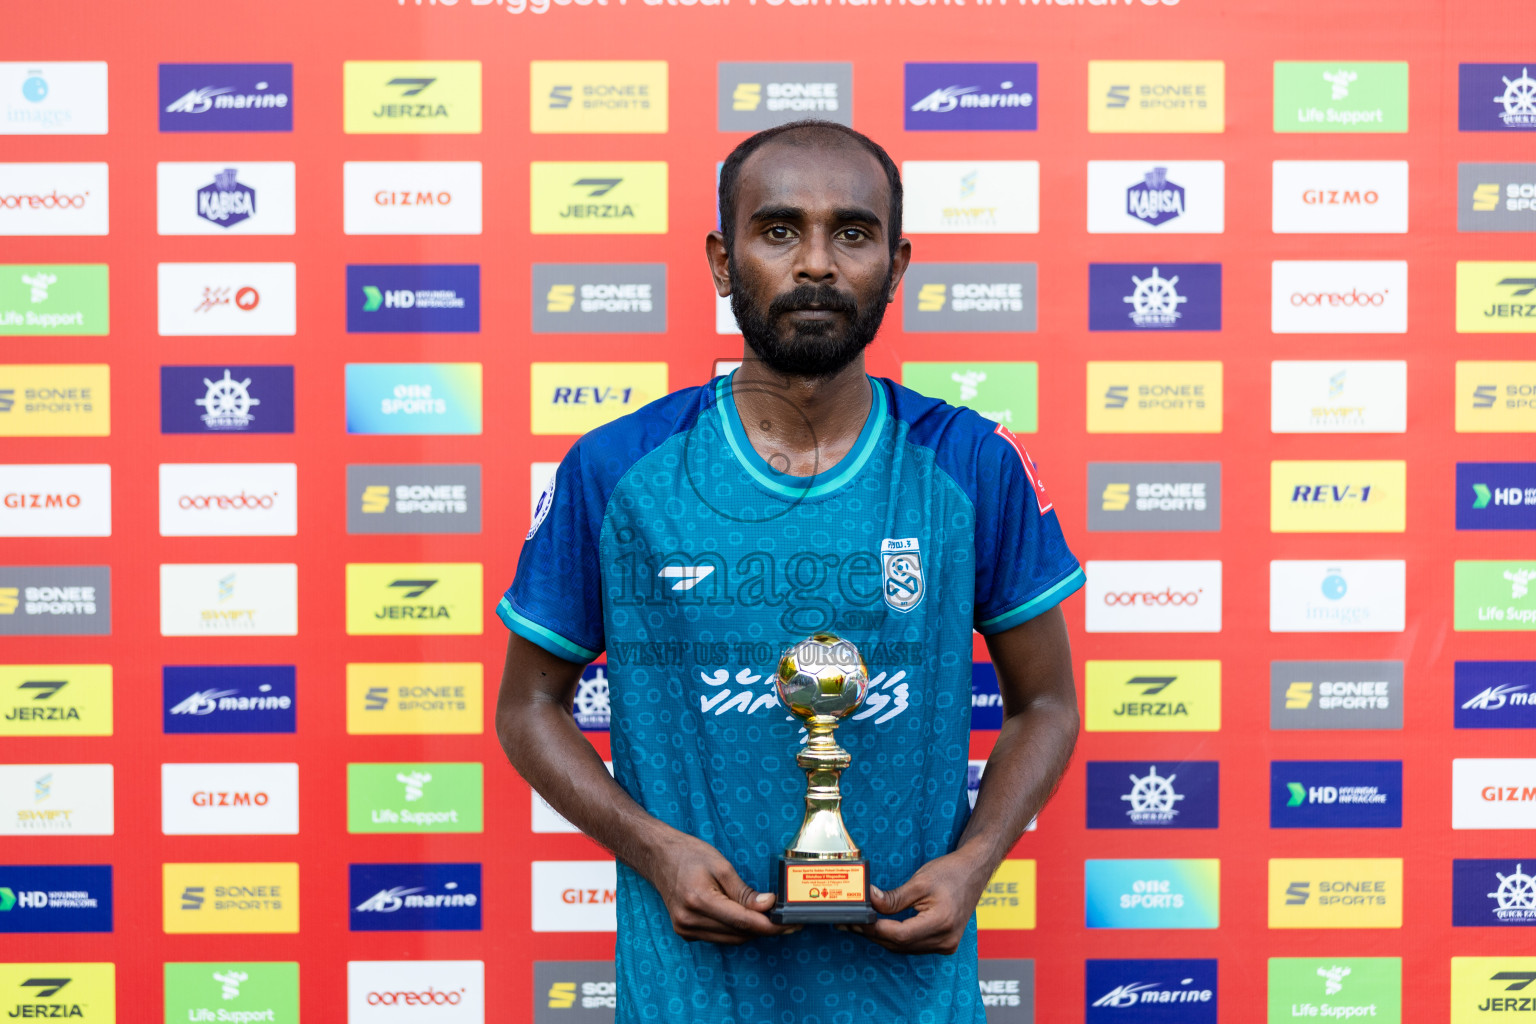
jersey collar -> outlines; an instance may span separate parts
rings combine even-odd
[[[871,391],[871,407],[862,430],[849,452],[828,470],[806,477],[790,476],[771,467],[752,446],[740,419],[732,394],[733,371],[731,375],[718,378],[715,385],[716,398],[721,411],[725,437],[738,462],[758,485],[774,495],[797,501],[819,498],[844,486],[856,477],[877,447],[888,416],[888,402],[885,390],[877,380],[866,375]]]

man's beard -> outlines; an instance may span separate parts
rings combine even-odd
[[[883,321],[893,271],[888,271],[884,284],[873,302],[861,309],[853,298],[827,285],[801,285],[769,302],[766,311],[751,301],[745,288],[734,287],[731,296],[731,309],[748,345],[773,371],[786,376],[818,378],[830,377],[846,367],[873,341]],[[798,322],[788,340],[781,340],[775,325],[782,314],[814,306],[845,315],[844,325],[834,321]],[[734,272],[733,281],[744,283]]]

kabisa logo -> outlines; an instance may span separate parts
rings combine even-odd
[[[1406,518],[1406,463],[1402,461],[1302,461],[1276,460],[1271,463],[1271,506],[1270,527],[1272,532],[1403,532]]]
[[[238,169],[228,168],[216,174],[213,182],[197,190],[197,216],[224,229],[245,221],[256,213],[256,190],[238,181]]]
[[[164,968],[166,1018],[197,1024],[230,1023],[299,1024],[299,964],[295,962],[197,962],[193,963],[165,963]]]
[[[1323,562],[1274,560],[1270,564],[1270,631],[1275,632],[1400,632],[1404,629],[1406,563],[1400,560]]]
[[[1216,531],[1221,527],[1221,466],[1214,463],[1088,463],[1088,527],[1090,531]]]
[[[584,669],[574,698],[573,715],[579,727],[584,731],[609,731],[611,710],[609,684],[605,664],[595,662]]]
[[[1454,666],[1454,720],[1456,729],[1498,728],[1536,728],[1536,661],[1455,661]]]
[[[1458,530],[1536,530],[1536,463],[1526,462],[1459,463],[1456,469],[1456,526]]]
[[[162,929],[168,934],[216,934],[297,933],[299,929],[299,866],[293,862],[261,863],[234,862],[230,863],[166,863],[162,865]]]
[[[903,283],[903,328],[909,332],[1031,332],[1036,329],[1037,301],[1036,289],[1037,265],[1033,263],[926,263],[912,268]]]
[[[1401,928],[1404,889],[1402,859],[1301,859],[1271,858],[1268,866],[1268,923],[1270,928]]]
[[[345,366],[347,429],[350,434],[429,435],[480,434],[482,418],[482,363],[416,363],[394,364],[352,363]]]
[[[1504,362],[1458,361],[1456,365],[1456,432],[1523,433],[1536,432],[1536,362]]]
[[[0,1014],[8,1018],[61,1018],[82,1021],[86,1024],[114,1024],[118,1019],[116,1012],[115,965],[111,963],[32,963],[0,963]]]
[[[292,433],[294,428],[294,379],[292,366],[163,366],[160,371],[161,399],[161,430],[162,434],[199,433]]]
[[[825,119],[846,125],[852,124],[852,63],[740,62],[719,62],[717,73],[717,129],[728,132],[754,132],[777,125],[807,118]]]
[[[1167,178],[1167,167],[1156,166],[1144,174],[1143,180],[1130,185],[1126,190],[1126,213],[1141,222],[1156,228],[1186,213],[1185,188]]]
[[[1152,763],[1089,761],[1087,767],[1087,827],[1091,829],[1117,829],[1216,828],[1219,823],[1219,763],[1197,761]]]
[[[532,434],[582,434],[637,409],[667,394],[668,364],[663,362],[547,363],[535,362],[530,366],[531,392],[533,397]]]
[[[1223,161],[1089,160],[1087,168],[1087,229],[1089,233],[1181,234],[1186,233],[1220,233],[1224,230],[1225,170]]]
[[[109,331],[108,266],[101,264],[45,265],[39,264],[0,264],[0,336],[82,336],[105,335]]]
[[[668,163],[658,161],[632,162],[534,162],[530,166],[531,204],[530,229],[533,234],[665,234],[668,227]]]
[[[558,61],[536,60],[530,62],[530,131],[534,133],[654,134],[667,132],[669,98],[667,61]]]
[[[1403,663],[1399,661],[1274,661],[1270,667],[1270,728],[1277,730],[1327,729],[1402,729]]]
[[[483,767],[479,762],[459,763],[352,763],[347,765],[348,793],[348,833],[471,833],[483,830]]]
[[[104,566],[0,566],[0,635],[109,635],[111,631],[110,567]]]
[[[1221,264],[1101,264],[1089,265],[1089,331],[1152,330],[1221,330]]]
[[[450,465],[367,465],[347,465],[347,533],[352,534],[422,534],[479,533],[481,528],[481,466],[472,464]]]
[[[1455,601],[1454,628],[1458,630],[1486,631],[1491,630],[1536,630],[1536,562],[1459,561],[1454,565]]]
[[[291,132],[293,128],[293,64],[159,64],[159,131],[166,132],[235,131]]]
[[[352,333],[471,333],[480,331],[480,267],[476,264],[461,265],[348,265],[347,270],[347,332]]]
[[[1355,62],[1347,63],[1275,61],[1273,79],[1273,127],[1275,132],[1351,132],[1402,133],[1408,130],[1408,62]]]
[[[1090,959],[1086,961],[1086,1024],[1115,1024],[1120,1021],[1141,1024],[1214,1024],[1217,1020],[1217,959],[1144,959],[1112,960]]]
[[[1468,131],[1519,132],[1536,130],[1536,79],[1529,73],[1536,61],[1516,64],[1487,64],[1463,63],[1459,65],[1459,131]]]
[[[1224,65],[1223,61],[1089,60],[1088,65],[1088,129],[1090,133],[1219,133],[1224,131]]]
[[[1536,856],[1519,860],[1454,860],[1452,886],[1453,927],[1513,926],[1522,927],[1536,926],[1536,876],[1524,869],[1527,863],[1536,871]]]
[[[66,61],[62,62],[0,62],[0,135],[102,135],[108,132],[108,101],[107,63],[102,61]]]
[[[1219,661],[1090,661],[1085,662],[1085,726],[1088,731],[1219,731],[1221,719],[1221,666]]]
[[[1322,959],[1273,957],[1268,961],[1269,1021],[1278,1024],[1282,1021],[1319,1018],[1340,1020],[1367,1019],[1385,1024],[1398,1024],[1401,1020],[1401,960],[1397,958],[1334,958]]]
[[[536,333],[661,333],[667,329],[666,264],[535,264],[532,270],[532,330]]]
[[[1033,131],[1038,125],[1037,102],[1038,65],[1034,63],[906,63],[905,68],[905,129],[909,131],[930,130],[982,130]]]
[[[168,666],[162,668],[163,730],[165,734],[258,734],[293,733],[296,729],[296,670],[294,666],[270,665]]]
[[[592,961],[562,961],[534,961],[533,1006],[532,1024],[611,1024],[617,1004],[617,992],[614,963],[610,960]]]
[[[483,668],[480,663],[348,663],[346,671],[347,733],[358,735],[478,734],[482,733]]]
[[[1402,826],[1402,761],[1272,761],[1271,766],[1270,828],[1397,828]]]
[[[353,864],[349,866],[350,931],[436,931],[481,930],[481,865],[477,863],[410,863],[406,864]]]
[[[481,130],[481,65],[479,61],[343,61],[344,133],[437,134],[478,134]]]
[[[480,635],[484,629],[480,597],[483,581],[483,566],[479,563],[350,563],[346,565],[347,631],[349,635]]]
[[[1086,926],[1092,928],[1210,929],[1219,927],[1220,861],[1211,859],[1157,860],[1089,860],[1085,862]]]
[[[113,928],[113,868],[108,865],[30,866],[0,865],[0,933],[112,932]]]
[[[972,663],[971,680],[972,707],[971,720],[971,730],[996,730],[1001,728],[1004,711],[995,668],[991,662],[977,661]]]
[[[1454,758],[1452,762],[1452,828],[1459,830],[1482,829],[1536,829],[1536,759],[1520,758]]]
[[[1526,232],[1536,230],[1536,163],[1459,163],[1457,196],[1458,232],[1503,231]]]
[[[1456,329],[1458,333],[1526,333],[1536,329],[1536,262],[1508,262],[1458,261],[1456,267]]]

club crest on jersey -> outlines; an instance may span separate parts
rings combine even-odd
[[[885,603],[896,611],[905,613],[917,606],[924,596],[925,588],[918,538],[893,539],[888,538],[883,540],[881,547],[882,577],[882,592]]]

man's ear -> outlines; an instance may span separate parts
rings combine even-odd
[[[706,237],[706,256],[718,296],[725,297],[731,294],[731,283],[728,253],[722,231],[710,231]]]
[[[892,256],[891,284],[888,291],[887,303],[893,302],[902,279],[910,264],[912,253],[912,246],[909,239],[902,237],[897,240],[896,249]]]

